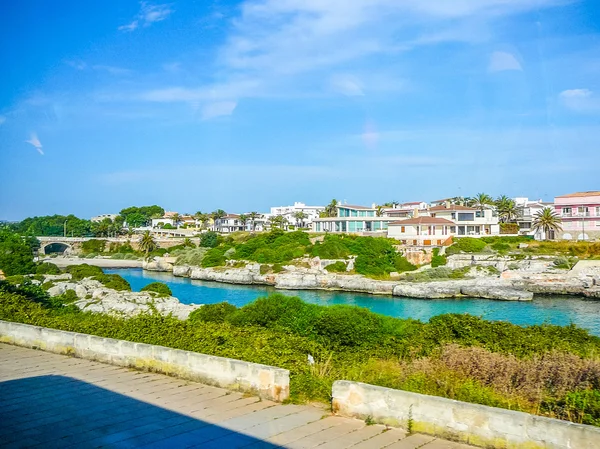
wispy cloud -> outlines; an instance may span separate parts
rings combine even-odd
[[[223,116],[228,116],[232,114],[237,106],[237,102],[233,101],[225,101],[221,102],[210,103],[204,106],[202,110],[202,119],[205,120]]]
[[[42,145],[36,133],[35,132],[31,134],[30,139],[25,141],[35,147],[37,151],[38,151],[40,155],[44,155],[44,153],[42,149]]]
[[[132,70],[120,67],[113,66],[107,65],[95,65],[91,68],[97,71],[103,71],[115,76],[121,76],[130,75],[134,72]]]
[[[491,54],[488,66],[488,71],[492,73],[504,71],[522,71],[522,66],[513,54],[508,52],[502,51],[495,51]]]
[[[140,27],[146,27],[156,22],[162,21],[169,17],[173,10],[170,4],[161,4],[153,5],[142,1],[140,11],[136,16],[132,22],[118,27],[118,30],[128,32],[133,31]]]
[[[596,95],[594,91],[584,88],[579,88],[575,89],[570,89],[562,91],[559,95],[559,97],[565,107],[576,112],[585,113],[596,113],[600,111],[600,96]]]
[[[6,117],[2,115],[0,115],[0,125],[1,125],[6,121]]]

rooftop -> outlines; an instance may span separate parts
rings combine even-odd
[[[474,208],[460,205],[450,205],[447,207],[444,205],[438,205],[440,206],[435,206],[430,208],[429,210],[434,212],[439,211],[475,211],[478,209]]]
[[[362,210],[375,210],[374,208],[370,207],[354,205],[342,204],[338,204],[337,207],[340,208],[344,208]]]
[[[420,217],[407,219],[393,222],[389,224],[389,226],[398,225],[402,226],[405,225],[426,225],[430,224],[451,225],[455,225],[455,223],[449,220],[442,218],[433,217],[425,216]]]
[[[600,196],[600,191],[586,191],[582,192],[577,192],[569,194],[557,196],[556,198],[562,198],[577,197],[596,196]]]

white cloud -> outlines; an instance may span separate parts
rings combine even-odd
[[[97,71],[104,71],[112,75],[119,76],[129,75],[133,73],[133,71],[132,70],[114,66],[106,65],[95,65],[91,68]]]
[[[364,94],[360,81],[356,77],[349,75],[333,75],[330,81],[332,87],[335,91],[347,96],[363,96]]]
[[[570,89],[562,91],[559,95],[559,97],[565,107],[573,111],[583,113],[597,113],[600,109],[600,97],[590,90],[585,88],[579,88],[577,89]]]
[[[78,60],[68,60],[67,59],[66,64],[76,69],[77,70],[83,70],[87,68],[87,64],[85,62]]]
[[[181,71],[181,63],[179,62],[174,62],[170,63],[166,63],[162,65],[163,70],[168,71],[166,72],[176,73]]]
[[[496,72],[507,71],[522,71],[521,65],[518,61],[513,54],[507,52],[501,51],[494,51],[490,56],[488,67],[488,72],[492,73]]]
[[[34,133],[36,132],[32,133],[30,139],[25,141],[25,142],[29,143],[36,148],[36,150],[41,154],[39,155],[44,155],[44,153],[42,149],[42,145],[36,133]]]
[[[139,26],[146,27],[152,24],[166,19],[173,11],[170,4],[162,4],[152,5],[142,1],[140,11],[136,16],[133,21],[128,24],[118,27],[118,30],[130,32],[136,30]]]
[[[206,120],[222,116],[228,116],[232,114],[237,106],[237,102],[233,101],[224,101],[207,104],[202,109],[202,120]]]

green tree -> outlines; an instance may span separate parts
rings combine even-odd
[[[19,235],[8,230],[0,230],[0,268],[6,276],[29,274],[35,272],[35,264],[33,260],[33,254],[31,245],[23,238]]]
[[[262,216],[258,213],[253,211],[254,212],[250,212],[248,215],[249,220],[251,221],[252,229],[254,232],[256,229],[256,220]]]
[[[194,214],[194,218],[200,223],[201,228],[204,228],[206,225],[210,218],[207,214],[200,211],[199,211]]]
[[[153,218],[159,218],[163,217],[165,212],[163,208],[156,205],[146,206],[138,207],[134,206],[120,210],[120,215],[129,227],[139,227],[144,226]]]
[[[146,260],[149,256],[149,253],[158,247],[154,238],[150,233],[150,231],[145,231],[142,235],[140,239],[138,244],[140,251],[144,252]]]
[[[335,199],[333,199],[325,208],[325,217],[336,217],[337,215],[337,208],[339,204],[339,202]]]
[[[293,216],[296,221],[296,225],[298,228],[304,225],[304,220],[309,217],[308,216],[305,212],[301,211],[296,211],[293,215]]]
[[[380,217],[383,216],[386,207],[383,205],[379,205],[377,206],[376,207],[376,216]]]
[[[494,204],[494,201],[490,195],[483,193],[478,193],[475,197],[471,198],[468,202],[469,206],[476,208],[482,211],[488,208]]]
[[[519,211],[514,200],[503,195],[498,198],[494,202],[501,222],[506,223],[512,222],[516,219],[519,214]]]
[[[221,209],[217,209],[210,214],[212,219],[213,219],[213,230],[217,232],[217,227],[218,225],[217,220],[221,220],[223,218],[227,215],[225,211]]]
[[[558,232],[562,230],[561,219],[557,213],[550,207],[547,207],[542,210],[537,212],[533,220],[532,225],[532,229],[537,232],[538,231],[542,231],[545,235],[545,239],[548,239],[551,233]]]
[[[172,215],[173,225],[175,228],[179,228],[180,220],[181,222],[181,217],[179,213],[176,213]]]
[[[239,217],[239,221],[240,221],[245,231],[246,227],[247,222],[248,224],[249,219],[248,215],[244,214],[241,214]]]

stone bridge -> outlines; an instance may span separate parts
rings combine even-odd
[[[130,238],[121,237],[117,238],[87,237],[51,237],[43,236],[37,238],[40,242],[40,248],[38,252],[41,254],[47,254],[56,253],[68,255],[71,254],[76,254],[80,252],[82,243],[92,240],[104,240],[107,244],[107,250],[110,243],[131,244],[134,249],[136,249],[140,236],[134,236]],[[183,243],[184,238],[154,238],[159,248],[167,248],[178,245]],[[199,238],[190,239],[196,244],[199,244]]]

